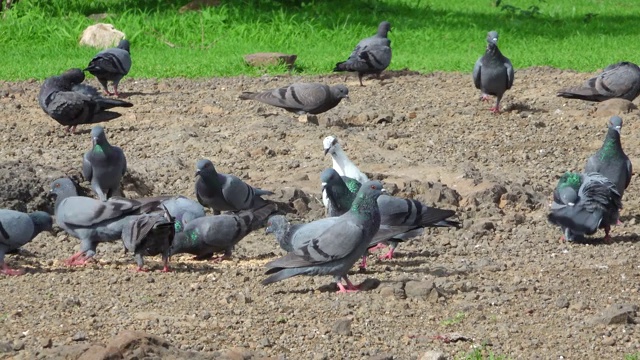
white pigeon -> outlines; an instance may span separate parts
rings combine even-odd
[[[369,181],[369,178],[362,172],[358,168],[347,156],[341,147],[336,137],[332,136],[328,136],[323,139],[324,154],[330,154],[333,162],[332,168],[341,176],[345,176],[356,180],[361,183]],[[325,190],[323,190],[322,197],[325,208],[327,208],[330,203]]]

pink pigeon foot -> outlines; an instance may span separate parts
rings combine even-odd
[[[494,106],[489,109],[492,113],[499,114],[500,112],[500,110],[498,106]]]
[[[379,249],[382,249],[388,246],[382,243],[378,243],[377,245],[368,249],[369,252],[373,252]]]
[[[337,282],[337,285],[339,289],[336,293],[345,293],[356,292],[360,291],[358,287],[353,284],[345,275],[343,278],[344,280],[345,278],[346,286],[341,283],[342,282]]]
[[[74,254],[70,257],[64,261],[65,265],[70,266],[75,266],[84,265],[89,259],[84,256],[84,252],[81,251]]]
[[[9,267],[6,263],[3,263],[0,272],[2,274],[10,276],[17,276],[22,275],[25,273],[24,269],[13,269]]]
[[[480,100],[484,102],[489,101],[490,101],[490,96],[486,94],[482,94],[482,97],[481,95]]]
[[[616,223],[617,226],[619,226],[623,225],[623,222],[622,222],[618,219]]]
[[[132,271],[137,273],[142,272],[146,273],[146,272],[150,271],[149,270],[142,267],[138,267],[134,269],[132,269]]]
[[[566,240],[565,238],[564,235],[562,235],[559,240],[561,242],[567,241]]]
[[[166,265],[162,268],[164,269],[158,270],[158,271],[166,273],[168,273],[172,271],[168,266],[169,265]]]
[[[232,258],[229,256],[223,255],[221,256],[213,257],[208,261],[215,263],[219,263],[225,260],[229,260]]]
[[[608,225],[607,224],[604,228],[605,232],[604,243],[608,244],[612,243],[612,239],[610,235],[610,226]]]
[[[389,260],[393,258],[394,250],[395,250],[394,248],[390,248],[388,252],[385,254],[379,257],[379,259],[384,260]]]

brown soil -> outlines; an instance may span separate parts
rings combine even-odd
[[[120,88],[136,106],[122,110],[123,116],[105,125],[110,141],[126,150],[130,172],[125,181],[126,196],[181,194],[193,197],[195,160],[209,157],[221,172],[236,174],[252,185],[276,191],[275,199],[292,203],[294,221],[310,221],[321,217],[319,173],[332,163],[322,152],[322,138],[334,134],[360,169],[382,180],[399,196],[413,196],[429,204],[456,209],[465,228],[428,230],[422,238],[400,245],[397,258],[384,262],[371,255],[369,271],[350,275],[355,283],[365,282],[369,290],[347,295],[334,294],[330,277],[299,277],[262,287],[263,263],[281,254],[274,239],[259,229],[238,244],[232,261],[217,264],[172,258],[174,273],[132,273],[133,260],[120,243],[101,244],[98,249],[99,264],[69,269],[60,261],[77,250],[79,242],[63,233],[40,235],[17,255],[7,255],[9,265],[27,268],[26,276],[0,278],[0,349],[7,355],[29,359],[68,345],[105,343],[124,330],[140,330],[162,337],[182,350],[194,350],[215,357],[232,348],[241,348],[236,354],[295,359],[361,359],[386,354],[396,359],[419,359],[426,351],[437,350],[455,358],[484,343],[490,351],[516,359],[612,359],[640,351],[640,339],[632,308],[640,303],[640,273],[638,233],[639,185],[634,177],[624,196],[623,225],[613,228],[614,243],[603,245],[601,231],[588,245],[560,242],[560,231],[546,222],[551,192],[560,174],[568,170],[581,170],[588,156],[599,148],[606,130],[607,110],[600,105],[554,97],[556,89],[582,82],[588,75],[546,68],[518,70],[514,88],[507,93],[502,105],[508,110],[497,116],[488,111],[490,104],[479,102],[469,74],[435,74],[391,73],[381,82],[367,79],[365,88],[357,86],[357,77],[348,78],[351,100],[320,116],[320,125],[302,123],[282,110],[236,98],[241,91],[268,89],[303,80],[339,83],[345,79],[336,75],[310,78],[284,77],[145,80],[125,79]],[[0,206],[22,210],[51,209],[45,195],[50,181],[64,174],[80,181],[81,156],[90,144],[87,125],[76,135],[68,135],[39,109],[36,98],[40,82],[0,83],[0,181]],[[623,147],[634,163],[640,164],[638,110],[624,115]],[[306,207],[296,202],[293,187],[309,195]],[[615,303],[633,305],[616,317]],[[159,259],[148,258],[148,265],[159,270]]]

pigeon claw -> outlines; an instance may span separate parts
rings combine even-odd
[[[149,271],[149,270],[144,268],[140,266],[141,267],[138,267],[132,270],[134,272],[138,273],[143,272],[145,273]]]
[[[172,272],[172,270],[166,265],[160,270],[158,270],[158,271],[166,273]]]
[[[78,252],[70,257],[64,261],[64,264],[68,266],[81,266],[86,264],[90,259],[91,258],[86,257],[84,253],[82,252]]]
[[[379,257],[380,260],[389,260],[393,258],[394,251],[395,250],[391,248],[387,253]]]
[[[377,245],[368,249],[369,252],[373,252],[379,249],[382,249],[388,246],[382,243],[378,243]]]
[[[356,287],[352,283],[350,287],[349,284],[346,286],[339,282],[337,285],[339,289],[337,292],[338,293],[349,293],[361,291]]]
[[[22,275],[25,273],[24,269],[13,269],[7,266],[5,262],[4,264],[3,262],[2,267],[0,270],[0,273],[5,275],[12,276],[17,276]]]
[[[500,112],[500,110],[498,106],[494,106],[489,109],[492,113],[499,114]]]

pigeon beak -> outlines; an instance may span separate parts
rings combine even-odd
[[[327,185],[327,184],[328,183],[324,182],[320,185],[322,185],[321,190],[322,188],[323,193],[325,189]]]
[[[568,202],[567,205],[570,206],[575,206],[575,203],[571,202]]]
[[[330,149],[330,146],[329,148],[325,148],[324,151],[324,155],[326,156]]]
[[[385,189],[381,189],[381,191],[382,193],[386,193],[386,190]]]
[[[199,176],[200,174],[200,170],[196,170],[194,177],[195,176]]]
[[[272,232],[272,231],[271,227],[266,227],[265,230],[265,234],[271,234]]]
[[[346,101],[351,102],[351,97],[350,99],[349,95],[345,95],[344,98]]]

